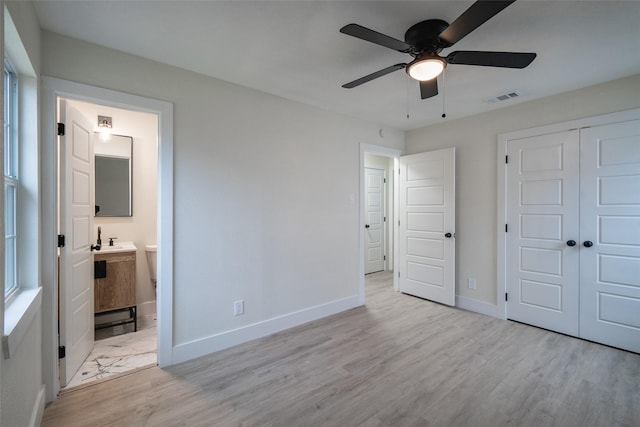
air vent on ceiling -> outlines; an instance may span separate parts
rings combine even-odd
[[[519,92],[517,91],[513,91],[508,93],[497,96],[493,98],[488,99],[486,102],[493,104],[495,103],[507,101],[521,96],[523,95]]]

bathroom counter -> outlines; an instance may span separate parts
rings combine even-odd
[[[106,245],[102,245],[100,250],[94,252],[95,255],[103,253],[113,253],[128,252],[137,251],[137,249],[133,242],[118,242],[112,246]]]

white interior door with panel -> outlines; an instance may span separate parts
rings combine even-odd
[[[581,250],[580,301],[580,337],[640,353],[640,120],[593,127],[581,130],[580,173],[581,201],[580,208]]]
[[[60,359],[60,379],[61,387],[67,385],[91,351],[94,343],[94,314],[93,279],[94,267],[91,246],[94,213],[93,178],[94,163],[92,137],[93,131],[91,123],[77,110],[61,100],[59,110],[60,120],[65,126],[65,135],[60,136],[60,220],[61,234],[65,235],[65,246],[60,249],[60,292],[59,299],[60,345],[65,348],[65,357]]]
[[[508,310],[507,318],[572,335],[578,335],[579,257],[579,225],[578,221],[579,195],[578,161],[579,133],[575,130],[508,141],[507,183],[507,218],[506,251]]]
[[[372,168],[365,168],[365,274],[367,274],[384,270],[384,174],[384,170]]]
[[[455,147],[440,150],[400,157],[399,162],[399,173],[398,218],[399,222],[398,263],[399,268],[398,289],[402,292],[448,305],[455,306]]]

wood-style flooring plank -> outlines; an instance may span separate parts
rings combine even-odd
[[[45,410],[42,426],[365,426],[370,427],[393,426],[640,426],[640,355],[565,336],[514,322],[505,321],[437,304],[394,292],[391,273],[377,273],[366,277],[367,305],[163,370],[152,368],[63,394]]]

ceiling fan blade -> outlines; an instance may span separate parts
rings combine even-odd
[[[439,34],[439,38],[452,45],[460,40],[490,19],[516,0],[498,1],[492,1],[478,0],[460,16],[448,26],[449,27]]]
[[[345,26],[340,29],[340,32],[375,44],[405,53],[411,51],[411,46],[410,46],[404,42],[354,23]]]
[[[395,64],[395,65],[388,67],[360,78],[351,82],[347,83],[341,86],[344,88],[350,89],[385,75],[395,71],[406,67],[406,64]]]
[[[484,66],[512,68],[516,68],[521,69],[526,67],[537,57],[536,53],[504,52],[474,51],[456,51],[451,53],[446,57],[446,61],[451,64],[458,64]]]
[[[437,95],[438,91],[437,78],[432,79],[427,81],[421,81],[420,84],[421,99],[426,99]]]

